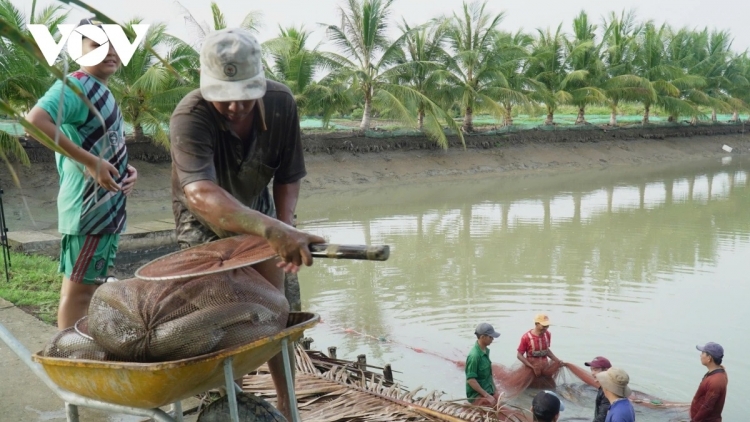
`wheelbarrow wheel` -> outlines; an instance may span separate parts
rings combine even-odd
[[[252,394],[243,393],[237,393],[237,403],[239,420],[242,422],[288,422],[284,416],[274,407],[261,398]],[[203,409],[198,417],[197,422],[223,422],[230,421],[230,409],[228,395],[226,395],[213,402]]]

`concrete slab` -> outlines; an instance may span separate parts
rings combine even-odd
[[[150,231],[158,231],[169,230],[173,231],[175,227],[174,222],[169,223],[162,221],[151,221],[147,222],[137,223],[130,225],[128,225],[132,227]]]
[[[120,250],[129,250],[150,249],[177,243],[174,231],[174,222],[166,219],[136,223],[129,223],[126,231],[120,236]],[[8,233],[9,242],[13,250],[20,252],[42,254],[55,257],[60,254],[60,235],[54,230],[46,231],[17,231]]]
[[[8,232],[8,242],[11,248],[16,251],[28,253],[32,253],[59,254],[60,246],[60,239],[59,235],[55,235],[48,233],[37,231],[17,231],[13,232]]]

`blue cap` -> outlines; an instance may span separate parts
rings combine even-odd
[[[706,353],[715,359],[722,359],[724,355],[724,349],[719,343],[709,342],[702,346],[698,345],[697,344],[696,349],[702,352]]]

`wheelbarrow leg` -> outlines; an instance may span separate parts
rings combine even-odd
[[[291,371],[291,360],[289,350],[289,345],[288,338],[282,338],[281,346],[284,366],[285,375],[287,382],[290,409],[292,413],[293,422],[301,422],[297,405],[294,381]]]
[[[65,403],[66,414],[67,422],[79,422],[79,419],[78,406],[69,403]]]
[[[174,418],[176,422],[184,422],[182,406],[180,401],[178,401],[171,405],[171,411],[174,412]]]
[[[237,392],[235,389],[237,386],[234,380],[232,364],[233,358],[229,357],[224,360],[224,373],[226,386],[226,390],[228,397],[228,401],[230,409],[231,422],[239,422],[237,399]]]

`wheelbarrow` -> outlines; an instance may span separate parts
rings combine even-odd
[[[281,351],[288,388],[289,402],[294,422],[300,422],[291,371],[291,358],[288,345],[302,337],[303,331],[311,328],[320,321],[319,314],[301,312],[290,312],[286,328],[277,334],[250,343],[187,359],[157,363],[137,363],[53,358],[42,356],[39,351],[33,355],[0,323],[0,337],[38,377],[65,402],[67,421],[78,422],[78,406],[130,415],[147,417],[160,422],[183,422],[181,401],[218,387],[226,388],[232,422],[239,422],[236,394],[243,391],[234,381],[235,374],[244,375],[258,368]],[[171,415],[159,408],[172,404]]]
[[[288,390],[289,404],[294,422],[300,422],[292,378],[289,345],[302,337],[303,331],[314,326],[321,319],[316,313],[290,312],[286,328],[277,334],[249,343],[186,359],[157,363],[134,363],[45,357],[39,351],[33,355],[0,324],[0,337],[66,404],[68,422],[78,422],[78,406],[131,415],[148,417],[159,422],[183,422],[181,401],[221,386],[226,387],[231,422],[240,422],[236,395],[243,390],[234,382],[235,374],[243,375],[258,368],[281,351]],[[156,281],[193,277],[245,266],[264,261],[276,255],[263,239],[242,235],[212,242],[163,256],[138,269],[135,275],[140,279]],[[390,251],[388,246],[375,246],[316,244],[309,247],[313,257],[383,261],[388,259]],[[200,272],[180,264],[186,260],[199,267]],[[172,416],[159,408],[172,404]]]

